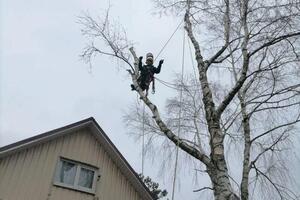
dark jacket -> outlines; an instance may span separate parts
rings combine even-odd
[[[163,63],[159,63],[158,67],[157,68],[152,65],[143,65],[141,59],[139,62],[139,69],[141,72],[141,74],[145,74],[144,75],[149,73],[153,75],[155,72],[156,74],[160,73],[161,68],[162,64]]]
[[[152,65],[144,65],[143,66],[142,61],[140,58],[139,62],[140,78],[139,76],[138,81],[140,85],[143,90],[148,89],[151,82],[154,78],[154,74],[156,73],[156,74],[160,73],[161,69],[162,63],[160,62],[157,68]]]

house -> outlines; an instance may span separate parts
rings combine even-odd
[[[89,118],[73,124],[38,135],[0,148],[0,200],[88,200],[153,200],[150,192],[146,186],[142,183],[136,173],[93,118]]]

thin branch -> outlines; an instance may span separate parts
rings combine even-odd
[[[278,129],[288,126],[295,124],[299,122],[300,122],[299,115],[298,117],[295,121],[287,123],[282,124],[275,127],[265,132],[260,134],[252,139],[250,142],[252,143],[258,139]]]
[[[209,187],[205,187],[195,190],[192,191],[194,192],[200,192],[204,190],[212,190],[213,192],[213,188]]]
[[[220,117],[223,112],[241,88],[243,85],[247,77],[247,73],[249,66],[249,55],[248,51],[249,33],[247,21],[248,5],[248,1],[246,1],[248,0],[242,1],[242,19],[241,19],[244,32],[244,37],[242,45],[242,54],[243,58],[242,71],[240,77],[237,81],[233,87],[225,97],[224,99],[218,107],[216,112],[218,117]]]
[[[288,131],[287,129],[283,131],[281,135],[280,133],[280,136],[273,142],[272,143],[269,147],[266,148],[255,157],[255,160],[254,158],[252,162],[251,160],[251,163],[252,165],[256,163],[261,156],[268,151],[273,150],[275,146],[276,145],[281,141],[283,137],[287,132]]]
[[[281,193],[279,188],[277,186],[271,179],[271,178],[266,175],[266,174],[261,171],[254,165],[252,165],[252,169],[253,168],[260,174],[268,180],[275,189],[282,200],[283,199],[284,199]]]
[[[224,0],[226,9],[225,8],[224,19],[224,34],[225,42],[221,49],[213,56],[208,60],[207,64],[207,68],[213,63],[214,63],[217,58],[222,55],[222,54],[227,48],[229,44],[230,32],[230,23],[231,25],[230,18],[230,5],[229,0]],[[225,57],[226,59],[226,56]]]
[[[256,49],[249,53],[249,57],[253,56],[255,54],[261,50],[267,47],[271,46],[280,42],[288,38],[295,37],[295,36],[299,36],[300,34],[300,32],[294,32],[296,33],[292,33],[284,35],[274,38],[270,41],[265,43]]]

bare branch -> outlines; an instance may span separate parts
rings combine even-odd
[[[277,139],[275,139],[275,140],[270,146],[266,148],[255,157],[256,158],[252,160],[254,161],[251,161],[251,164],[255,164],[260,157],[265,153],[268,151],[273,151],[275,146],[281,141],[285,139],[285,138],[282,137],[288,132],[288,129],[287,129],[283,131],[282,134],[281,133]]]
[[[273,182],[270,177],[269,177],[264,173],[258,169],[255,165],[252,165],[252,169],[253,167],[257,172],[268,180],[273,186],[276,190],[278,194],[280,197],[280,199],[284,199],[279,188],[276,183]]]
[[[129,54],[124,52],[132,45],[128,40],[126,34],[123,27],[116,23],[112,25],[109,16],[109,8],[106,12],[104,20],[99,22],[94,19],[87,13],[82,16],[78,17],[78,23],[83,26],[82,30],[82,34],[89,38],[92,38],[93,41],[88,44],[84,50],[81,56],[85,61],[90,63],[92,58],[97,54],[100,54],[108,56],[119,59],[125,63],[133,70],[133,67],[129,59]],[[109,47],[108,51],[102,50],[94,45],[96,41],[103,41]]]
[[[209,187],[205,187],[195,190],[192,191],[194,192],[200,192],[204,190],[213,190],[213,188]]]
[[[278,129],[288,126],[295,124],[299,122],[300,122],[299,116],[298,115],[297,119],[291,122],[285,123],[277,126],[267,131],[260,134],[252,139],[251,142],[252,143],[258,139]]]
[[[299,36],[300,34],[300,32],[294,32],[296,33],[291,33],[284,35],[274,38],[268,42],[267,42],[263,44],[262,45],[251,52],[249,53],[249,57],[253,56],[255,54],[261,50],[267,47],[271,46],[280,42],[286,39],[291,38],[297,36]]]
[[[229,0],[224,0],[225,6],[226,7],[224,15],[224,34],[225,42],[221,49],[211,58],[209,59],[207,63],[207,67],[208,67],[213,63],[215,62],[218,57],[222,55],[222,54],[227,48],[229,44],[230,34],[230,5]],[[227,57],[226,55],[225,58]]]
[[[223,112],[243,85],[247,77],[247,73],[249,66],[249,55],[247,45],[248,47],[249,37],[249,33],[247,21],[248,5],[248,0],[244,0],[243,2],[242,0],[242,19],[241,19],[244,32],[244,39],[242,45],[242,50],[243,60],[242,71],[240,77],[237,81],[236,83],[224,99],[217,109],[216,114],[220,117]]]

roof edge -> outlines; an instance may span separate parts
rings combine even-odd
[[[80,121],[64,126],[59,128],[48,131],[44,133],[33,136],[17,142],[1,147],[0,148],[0,157],[5,153],[18,148],[22,147],[26,145],[26,146],[34,142],[36,142],[43,138],[48,138],[54,135],[59,135],[59,133],[68,131],[67,132],[71,131],[80,127],[84,127],[87,124],[92,122],[97,123],[93,117],[89,117]]]
[[[123,161],[124,167],[126,167],[128,170],[132,175],[132,177],[134,177],[136,182],[138,182],[142,187],[141,189],[145,190],[145,192],[147,192],[149,196],[144,196],[144,198],[149,199],[153,199],[152,195],[149,189],[143,182],[139,177],[138,175],[125,158],[122,154],[109,138],[99,125],[93,117],[93,125],[96,125],[93,128],[97,129],[93,131],[99,132],[102,133],[97,135],[102,136],[103,136],[106,141],[107,144],[111,146],[110,149],[113,150],[115,155],[119,156],[119,160]]]

